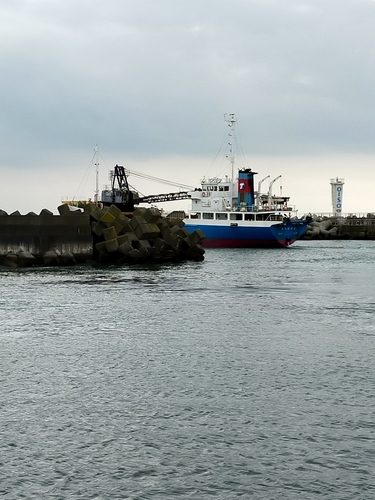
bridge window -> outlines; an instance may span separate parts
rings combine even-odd
[[[209,220],[213,220],[214,216],[213,218],[213,213],[205,213],[205,212],[201,215],[203,215],[203,219]]]
[[[199,219],[201,218],[201,214],[199,213],[191,213],[190,216],[191,219]]]
[[[256,220],[267,221],[265,220],[270,220],[270,214],[265,213],[267,214],[257,214],[256,219]]]
[[[251,221],[255,220],[255,218],[254,214],[245,214],[245,217],[244,217],[246,221]]]
[[[216,220],[227,220],[227,215],[229,214],[225,213],[217,213],[216,216]]]
[[[239,221],[243,220],[243,214],[241,213],[230,213],[230,220],[234,220]]]

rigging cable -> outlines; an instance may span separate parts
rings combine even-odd
[[[82,180],[81,181],[77,188],[75,195],[73,196],[73,200],[77,199],[80,191],[82,188],[82,192],[81,190],[82,194],[87,184],[89,174],[95,157],[95,151],[94,154],[87,168]]]

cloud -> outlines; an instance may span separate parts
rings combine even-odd
[[[140,0],[136,2],[125,0],[83,0],[77,1],[13,0],[0,3],[0,143],[2,154],[0,168],[34,169],[40,171],[51,168],[50,160],[53,155],[81,159],[98,144],[117,158],[130,157],[145,160],[170,157],[200,157],[214,155],[223,130],[222,116],[226,112],[237,113],[245,154],[283,157],[297,155],[306,158],[310,155],[374,154],[375,113],[373,107],[373,92],[375,76],[373,17],[375,13],[375,2],[368,0],[284,0],[204,0]]]

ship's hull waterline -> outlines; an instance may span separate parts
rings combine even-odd
[[[230,225],[219,225],[192,223],[189,221],[185,221],[185,227],[192,232],[199,228],[205,234],[205,238],[201,246],[207,248],[277,248],[290,246],[303,235],[306,229],[306,223],[303,221],[288,221],[284,223],[268,225],[254,225],[250,226]]]

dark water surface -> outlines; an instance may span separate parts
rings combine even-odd
[[[375,242],[354,241],[300,242],[285,250],[207,250],[205,262],[154,267],[0,270],[1,297],[0,368],[0,497],[7,499],[238,499],[375,499],[374,465],[375,461]]]

